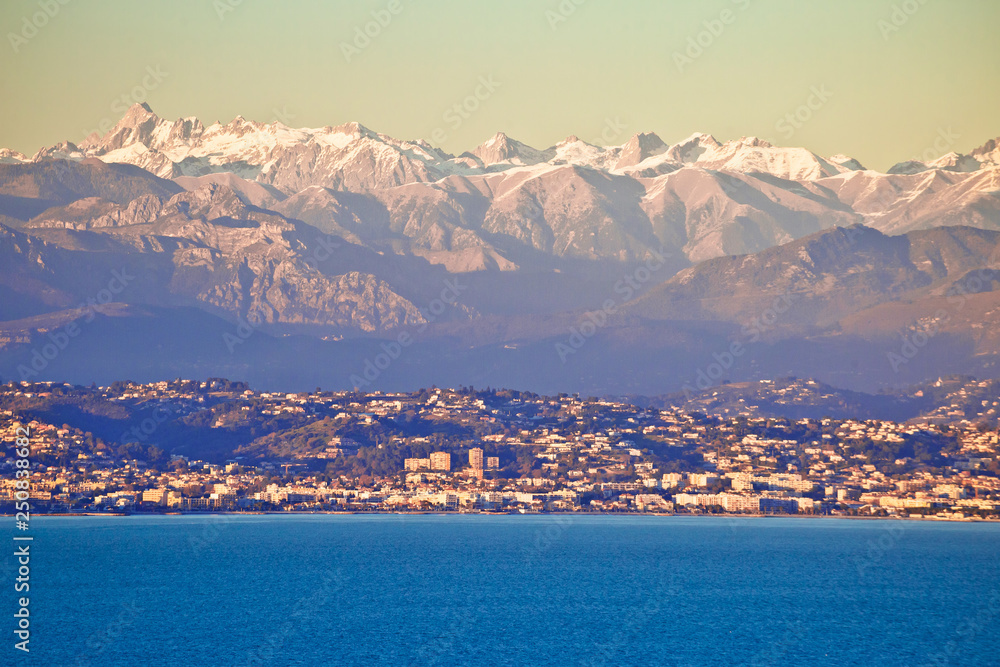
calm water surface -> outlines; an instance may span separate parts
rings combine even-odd
[[[27,662],[5,645],[0,664],[67,665],[554,665],[1000,665],[1000,525],[835,520],[566,516],[506,516],[280,515],[251,516],[36,518],[31,576],[32,652]],[[7,557],[5,580],[13,580],[13,560]]]

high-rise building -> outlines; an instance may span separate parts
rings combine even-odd
[[[409,471],[426,470],[431,467],[431,461],[427,458],[406,458],[404,461],[405,470]]]
[[[432,470],[445,471],[450,471],[451,466],[450,457],[450,453],[446,452],[434,452],[430,454],[430,466]]]
[[[469,453],[469,464],[471,468],[481,470],[484,466],[484,451],[480,448],[472,448]]]
[[[486,462],[486,468],[490,470],[498,470],[500,466],[499,465],[499,457],[487,457]]]

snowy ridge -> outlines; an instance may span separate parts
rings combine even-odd
[[[760,173],[791,180],[815,180],[865,168],[856,160],[844,154],[823,158],[801,147],[778,147],[753,136],[721,142],[709,134],[696,133],[671,146],[652,133],[638,133],[619,146],[595,146],[573,136],[541,151],[499,132],[469,153],[455,157],[421,140],[402,141],[373,131],[356,122],[318,128],[291,128],[279,122],[261,123],[238,116],[228,123],[216,122],[206,127],[194,116],[172,121],[160,118],[145,104],[134,104],[104,138],[93,134],[77,145],[67,142],[40,150],[31,160],[97,157],[103,161],[133,164],[165,178],[225,172],[271,184],[289,195],[311,185],[365,191],[413,182],[433,182],[449,176],[470,176],[539,165],[571,165],[641,177],[656,177],[688,166],[744,174]],[[895,165],[888,174],[912,174],[933,169],[968,173],[1000,164],[1000,150],[995,139],[966,155],[949,153],[929,162],[910,160]],[[0,163],[26,162],[28,158],[14,151],[0,148]]]
[[[938,170],[968,173],[1000,166],[1000,147],[998,147],[998,138],[994,138],[967,154],[960,154],[953,151],[944,154],[934,160],[926,161],[912,159],[898,163],[888,170],[887,174],[914,174],[931,170]]]
[[[687,166],[747,173],[760,172],[783,178],[816,179],[861,166],[849,158],[825,160],[801,148],[779,148],[752,137],[721,143],[710,135],[696,134],[671,147],[653,133],[636,134],[620,146],[595,146],[572,136],[542,151],[498,133],[469,153],[454,157],[421,140],[403,141],[373,131],[356,122],[318,128],[292,128],[278,122],[264,124],[238,116],[226,124],[219,122],[206,126],[193,116],[172,121],[160,118],[145,104],[135,104],[105,136],[90,135],[77,146],[67,142],[41,151],[32,159],[97,157],[104,161],[134,164],[164,178],[230,172],[243,178],[267,183],[291,194],[311,185],[358,191],[367,191],[413,182],[433,182],[452,175],[469,176],[538,165],[571,165],[612,172],[654,177]],[[24,161],[24,156],[7,150],[0,157],[5,162]]]
[[[134,104],[107,136],[90,135],[78,146],[67,142],[39,151],[32,160],[59,158],[79,160],[87,157],[139,166],[165,179],[228,172],[275,186],[288,196],[311,185],[364,192],[415,182],[433,182],[452,176],[464,177],[543,165],[571,165],[641,178],[653,178],[687,167],[747,174],[765,174],[789,180],[812,181],[865,168],[856,160],[844,154],[823,158],[801,147],[779,147],[752,136],[721,142],[709,134],[696,133],[671,146],[652,133],[638,133],[619,146],[595,146],[572,136],[542,151],[499,132],[469,153],[455,157],[421,140],[402,141],[373,131],[356,122],[318,128],[291,128],[279,122],[261,123],[238,116],[228,123],[216,122],[206,127],[194,116],[172,121],[160,118],[145,104]],[[896,165],[887,173],[907,175],[935,169],[969,173],[1000,164],[1000,152],[994,139],[968,155],[950,153],[930,162],[908,161]],[[5,149],[0,152],[0,163],[24,162],[25,156]]]
[[[823,158],[801,147],[779,147],[753,136],[721,142],[710,134],[696,133],[671,146],[653,133],[634,134],[618,146],[599,146],[571,136],[541,151],[499,132],[469,153],[453,156],[421,140],[401,141],[354,123],[316,128],[292,128],[280,123],[259,123],[241,117],[205,126],[197,118],[161,119],[147,105],[134,105],[105,137],[91,136],[77,146],[67,141],[40,151],[30,160],[12,151],[0,152],[0,168],[25,163],[39,167],[34,173],[12,174],[22,192],[40,188],[53,192],[54,159],[135,165],[190,191],[214,184],[237,192],[247,203],[308,224],[380,252],[415,254],[453,269],[479,270],[525,266],[541,255],[638,262],[665,248],[694,262],[722,255],[751,253],[836,225],[866,224],[891,234],[951,224],[1000,230],[1000,150],[995,139],[966,155],[950,153],[929,162],[903,162],[886,175],[866,168],[846,154]]]

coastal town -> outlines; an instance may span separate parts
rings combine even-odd
[[[997,426],[962,413],[949,422],[938,409],[932,417],[905,421],[759,416],[750,406],[741,414],[712,415],[677,407],[644,407],[630,402],[564,394],[545,396],[512,390],[431,388],[407,393],[316,392],[300,393],[258,392],[241,383],[214,379],[148,383],[117,382],[107,387],[25,382],[0,385],[0,430],[5,444],[0,466],[0,508],[9,513],[26,492],[33,513],[248,512],[562,512],[851,516],[951,520],[996,520],[1000,514],[999,443]],[[14,442],[29,443],[30,476],[18,476]],[[982,400],[982,413],[995,415],[997,402]]]

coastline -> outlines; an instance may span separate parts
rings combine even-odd
[[[80,512],[33,514],[32,519],[49,517],[58,518],[83,517],[127,517],[256,516],[349,515],[422,516],[536,516],[559,517],[638,517],[673,518],[750,519],[800,519],[930,522],[939,523],[1000,523],[1000,519],[976,517],[956,518],[937,517],[933,515],[921,517],[885,516],[818,515],[798,514],[697,514],[618,512],[464,512],[423,511],[403,512],[373,511],[334,511],[330,510],[288,511],[272,510],[267,511],[233,512]],[[14,514],[0,513],[4,517],[13,517]]]

